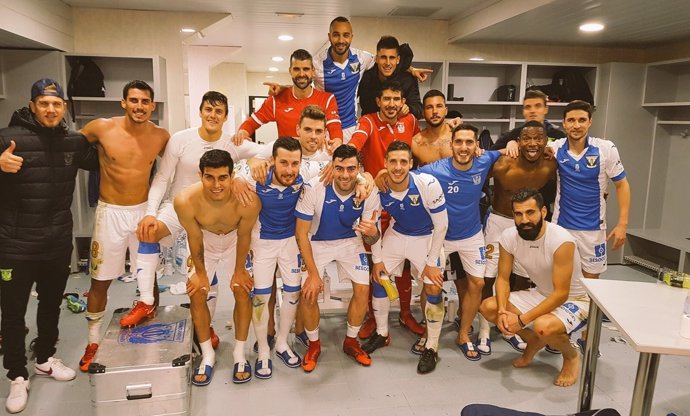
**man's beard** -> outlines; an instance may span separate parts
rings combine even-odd
[[[544,224],[544,220],[542,217],[537,224],[530,223],[524,224],[516,225],[519,236],[525,240],[533,241],[536,240],[539,235]],[[529,228],[525,228],[525,226],[532,226]]]

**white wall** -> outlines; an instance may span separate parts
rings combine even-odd
[[[71,8],[61,1],[47,0],[0,0],[0,28],[11,33],[30,39],[56,49],[70,52],[74,46]]]
[[[120,56],[153,56],[158,55],[164,57],[167,65],[168,111],[169,128],[171,133],[185,128],[185,106],[184,101],[186,80],[184,76],[183,39],[190,35],[181,33],[180,29],[184,26],[203,28],[224,17],[224,14],[210,13],[185,13],[73,8],[74,36],[74,52],[81,53],[106,54]]]

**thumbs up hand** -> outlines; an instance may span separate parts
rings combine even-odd
[[[376,236],[378,232],[377,221],[378,223],[378,210],[374,210],[370,219],[361,218],[354,229],[355,231],[359,231],[362,235],[372,237]]]
[[[0,171],[7,173],[16,173],[20,170],[23,163],[23,158],[19,156],[13,154],[16,148],[16,143],[11,139],[10,145],[0,156]]]

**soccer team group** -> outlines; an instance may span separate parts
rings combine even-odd
[[[187,291],[201,358],[191,383],[201,386],[211,383],[218,339],[211,325],[220,283],[227,271],[235,302],[232,382],[240,383],[272,377],[271,349],[286,366],[314,372],[321,351],[318,300],[326,264],[336,261],[339,279],[353,284],[343,351],[358,363],[369,367],[373,352],[390,344],[387,288],[393,278],[400,298],[400,323],[419,336],[411,351],[419,355],[417,373],[426,374],[435,370],[444,311],[442,287],[448,257],[461,297],[456,344],[468,360],[476,361],[491,353],[489,323],[494,323],[509,343],[523,354],[512,363],[524,368],[543,347],[563,355],[563,366],[554,383],[566,387],[576,382],[580,358],[568,335],[586,326],[589,301],[580,279],[598,277],[606,268],[606,242],[618,249],[625,239],[631,193],[615,144],[588,135],[593,110],[591,104],[575,100],[563,108],[562,130],[547,122],[547,97],[539,91],[527,91],[523,101],[524,125],[504,134],[494,147],[502,150],[479,149],[478,129],[458,119],[448,119],[444,94],[432,89],[420,100],[418,83],[429,71],[413,68],[395,37],[382,36],[375,55],[350,47],[354,31],[347,18],[338,17],[329,26],[330,48],[314,56],[299,48],[290,57],[291,86],[269,85],[270,97],[232,134],[221,130],[228,117],[227,97],[213,90],[204,95],[198,108],[202,126],[170,134],[149,120],[156,106],[152,88],[143,81],[132,81],[123,88],[124,116],[91,121],[79,131],[88,143],[97,144],[100,182],[90,259],[91,285],[87,303],[88,342],[79,366],[86,372],[98,349],[110,283],[123,273],[128,248],[141,297],[119,323],[124,327],[136,326],[155,316],[159,298],[155,276],[160,260],[160,245],[171,245],[178,233],[186,232],[189,250]],[[39,125],[50,128],[62,123],[66,108],[61,86],[43,79],[34,85],[30,110]],[[22,142],[0,147],[0,179],[32,169],[21,155]],[[38,357],[35,372],[68,381],[76,374],[54,357]],[[604,199],[609,178],[616,186],[619,220],[607,235]],[[420,324],[410,313],[411,277],[423,282],[422,307],[425,318]],[[11,373],[14,412],[28,399],[28,377]],[[279,138],[268,145],[251,142],[250,135],[268,122],[276,122]],[[256,336],[254,368],[247,359],[247,341],[252,324]],[[489,177],[493,182],[489,212],[480,215],[480,201],[487,192]],[[287,337],[294,325],[295,340],[308,347],[302,357],[292,349]],[[276,274],[282,279],[280,315],[275,323]],[[470,340],[472,321],[479,312],[478,337]],[[163,155],[153,181],[149,184],[151,169],[158,155]],[[3,341],[14,336],[3,326]],[[92,149],[86,149],[84,159],[94,156]],[[422,131],[416,119],[427,122]]]

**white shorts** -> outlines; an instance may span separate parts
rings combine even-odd
[[[99,201],[96,210],[94,227],[91,245],[90,272],[93,279],[103,281],[112,280],[124,274],[126,254],[128,247],[130,252],[130,270],[137,270],[136,262],[139,241],[136,234],[138,222],[145,216],[147,204],[146,202],[137,205],[123,206],[111,204]]]
[[[484,234],[480,231],[473,236],[466,239],[458,240],[445,240],[443,245],[446,256],[454,252],[458,252],[464,269],[467,274],[477,278],[483,278],[485,275],[486,260]]]
[[[486,257],[486,265],[485,276],[491,278],[497,277],[499,257],[499,240],[501,235],[504,230],[515,226],[514,220],[494,213],[490,213],[487,222],[485,229]],[[529,277],[523,267],[515,261],[513,267],[513,272],[518,275],[525,277]]]
[[[184,229],[180,223],[172,202],[166,201],[161,204],[157,214],[157,219],[164,224],[165,224],[171,235],[164,238],[159,243],[168,247],[172,247],[178,235],[184,231]]]
[[[317,268],[322,277],[326,267],[331,261],[335,261],[337,266],[339,280],[348,279],[355,283],[369,285],[369,263],[367,257],[367,253],[363,245],[361,238],[357,237],[347,239],[343,239],[332,241],[311,241],[312,250]],[[307,276],[305,272],[302,275],[302,284]]]
[[[343,144],[347,144],[351,139],[352,136],[356,129],[357,125],[355,125],[350,127],[342,129],[343,137]]]
[[[578,330],[587,324],[590,301],[588,295],[583,295],[575,298],[570,298],[563,304],[550,313],[555,316],[564,324],[567,335]],[[522,314],[534,308],[543,301],[546,297],[535,288],[528,289],[509,293],[509,303],[516,307]]]
[[[298,287],[301,285],[301,277],[300,273],[302,261],[298,246],[294,237],[277,240],[260,239],[258,234],[254,234],[252,238],[253,265],[254,275],[254,284],[257,289],[271,288],[274,280],[274,272],[277,264],[279,269],[283,283],[289,286]]]
[[[206,272],[212,286],[215,279],[219,279],[224,276],[230,277],[234,271],[236,258],[237,232],[236,230],[224,235],[218,235],[202,229],[204,248],[204,263],[206,268]],[[195,271],[194,265],[190,254],[187,258],[187,272],[188,278],[191,278]],[[251,252],[245,264],[246,269],[251,271]]]
[[[411,273],[415,278],[419,278],[419,274],[424,270],[427,260],[427,254],[432,241],[432,235],[420,236],[409,236],[403,235],[394,230],[393,227],[389,227],[383,237],[381,254],[385,268],[392,276],[401,276],[405,260],[409,260],[411,264]],[[429,284],[434,284],[425,276],[424,283]],[[439,265],[440,270],[444,268]]]
[[[580,255],[582,270],[589,273],[598,274],[605,272],[607,268],[607,261],[606,230],[581,231],[573,230],[568,230],[572,236],[576,239],[578,251]]]

